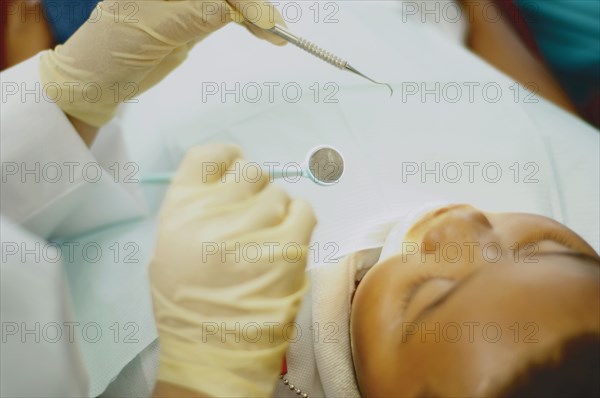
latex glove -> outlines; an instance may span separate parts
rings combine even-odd
[[[223,145],[197,146],[188,152],[167,194],[161,213],[157,244],[150,270],[155,316],[160,340],[160,367],[158,380],[217,397],[271,396],[289,340],[294,338],[294,321],[307,285],[305,270],[308,243],[316,221],[311,208],[303,201],[290,199],[280,187],[269,183],[265,172],[259,180],[250,181],[243,179],[245,164],[237,147]]]
[[[193,45],[233,20],[241,23],[245,21],[243,13],[247,13],[250,21],[263,28],[272,28],[275,23],[285,25],[281,16],[275,8],[261,0],[232,0],[231,5],[223,0],[183,0],[179,1],[149,0],[138,1],[119,0],[100,2],[87,21],[67,42],[44,54],[41,60],[41,79],[49,98],[57,103],[65,113],[95,127],[100,127],[112,118],[119,104],[142,93],[160,81],[186,58],[189,50]],[[283,40],[252,25],[250,30],[260,37],[276,44],[284,44]]]

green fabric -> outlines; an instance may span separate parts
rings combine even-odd
[[[600,0],[514,0],[515,4],[521,12],[545,61],[553,71],[576,105],[583,105],[597,95],[600,84]]]

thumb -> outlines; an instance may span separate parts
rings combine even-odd
[[[228,4],[237,13],[233,20],[239,23],[243,23],[252,34],[261,39],[266,40],[276,45],[283,45],[287,43],[285,40],[267,31],[277,25],[282,27],[286,27],[284,19],[274,5],[266,1],[260,0],[227,0]]]
[[[288,240],[303,246],[309,244],[311,239],[312,234],[317,222],[315,215],[309,203],[301,199],[295,199],[289,204],[287,216],[279,227],[280,237],[284,240]]]

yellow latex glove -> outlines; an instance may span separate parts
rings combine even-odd
[[[266,175],[257,180],[245,180],[241,174],[245,164],[237,147],[224,145],[208,145],[193,148],[188,152],[167,193],[161,214],[156,249],[150,268],[150,276],[161,352],[158,380],[216,397],[244,397],[271,396],[281,368],[281,363],[290,339],[295,338],[294,320],[307,285],[305,270],[308,245],[316,220],[307,202],[291,199],[280,187],[270,184]]]
[[[139,95],[160,81],[186,59],[189,49],[195,44],[231,21],[243,23],[257,36],[279,45],[286,43],[282,39],[251,25],[247,21],[264,28],[272,28],[275,23],[285,25],[281,16],[275,8],[261,0],[232,0],[231,4],[223,0],[181,0],[177,1],[149,0],[136,1],[128,0],[105,1],[99,3],[87,22],[65,43],[48,52],[42,57],[40,69],[42,82],[47,92],[47,97],[55,101],[65,113],[95,127],[100,127],[109,121],[114,115],[119,103]]]

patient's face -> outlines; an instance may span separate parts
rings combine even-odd
[[[545,358],[550,354],[548,348],[569,336],[586,331],[598,331],[600,327],[600,269],[597,262],[597,254],[576,234],[564,226],[550,219],[534,215],[510,213],[483,213],[469,206],[461,205],[443,208],[427,214],[408,231],[403,252],[374,266],[359,284],[352,305],[351,332],[354,364],[361,392],[365,396],[413,396],[423,394],[458,396],[484,395],[492,393],[522,365],[536,358]]]

